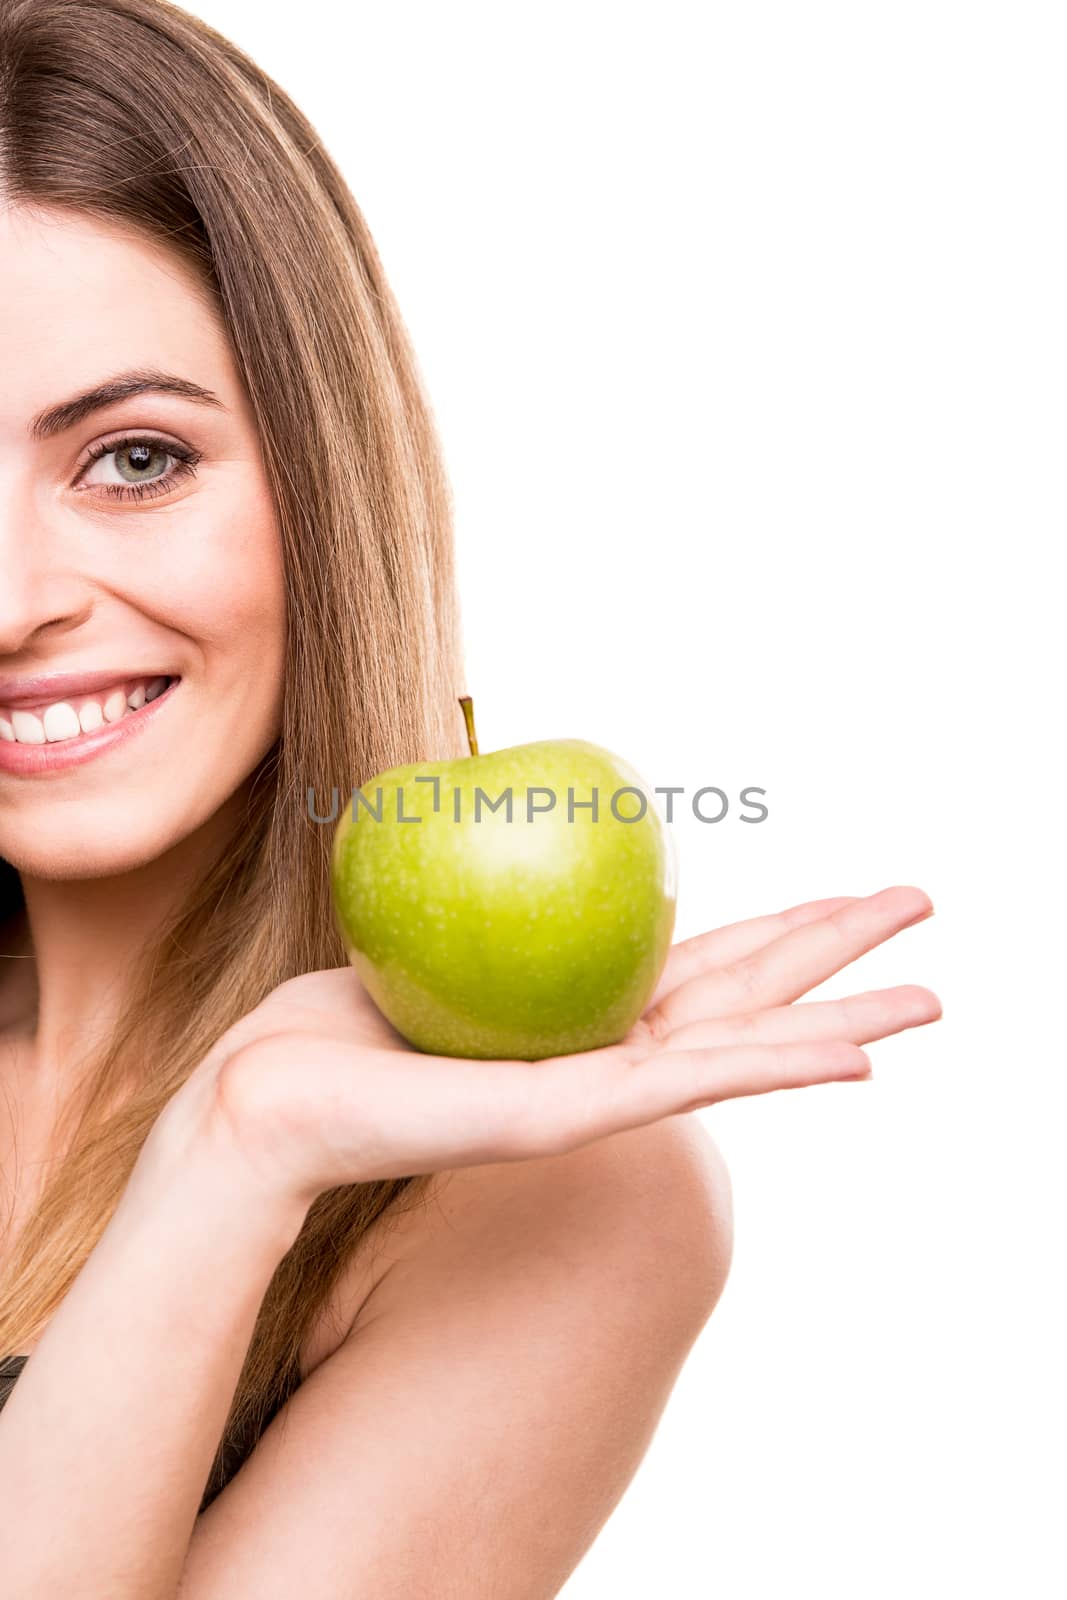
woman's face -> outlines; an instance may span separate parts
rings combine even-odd
[[[24,873],[49,878],[83,878],[123,872],[159,856],[211,818],[252,772],[280,731],[286,618],[281,542],[254,421],[222,325],[184,265],[161,248],[87,216],[0,207],[0,853]],[[149,389],[98,405],[79,397],[130,378],[158,384],[179,380],[216,398]],[[86,682],[30,684],[57,674]]]

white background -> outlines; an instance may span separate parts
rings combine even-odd
[[[335,0],[195,0],[189,7],[242,46],[296,98],[343,169],[374,235],[416,345],[454,483],[468,671],[482,748],[574,735],[610,746],[657,784],[767,789],[765,824],[679,822],[679,936],[810,898],[914,882],[930,892],[938,913],[825,985],[818,997],[907,981],[933,986],[945,1005],[940,1024],[871,1046],[875,1079],[739,1101],[702,1113],[731,1167],[737,1216],[734,1269],[630,1490],[563,1592],[567,1600],[749,1600],[1061,1595],[1063,1495],[1063,1047],[1055,1006],[1064,954],[1060,672],[1067,286],[1064,215],[1065,55],[1056,5],[961,3],[558,4],[351,4]]]

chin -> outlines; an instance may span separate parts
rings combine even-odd
[[[181,794],[172,788],[161,797],[155,784],[151,793],[128,797],[125,804],[103,796],[82,802],[68,797],[65,804],[26,806],[24,818],[8,819],[0,829],[0,855],[25,876],[54,881],[76,881],[120,876],[142,868],[184,843],[226,800],[225,794],[206,802],[203,794]]]
[[[92,842],[74,843],[68,833],[50,840],[46,830],[38,830],[31,843],[5,838],[0,847],[0,854],[24,876],[50,881],[72,881],[117,876],[135,870],[160,856],[177,840],[161,838],[129,838],[123,843]]]

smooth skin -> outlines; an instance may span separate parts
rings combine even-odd
[[[940,1004],[929,990],[908,986],[797,1008],[790,1003],[893,933],[933,913],[923,891],[902,886],[862,900],[831,900],[815,916],[744,953],[754,925],[742,924],[675,946],[653,1000],[622,1044],[538,1061],[478,1061],[414,1052],[376,1011],[360,985],[341,969],[291,978],[226,1034],[203,1066],[204,1082],[182,1086],[200,1101],[207,1090],[234,1128],[235,1144],[269,1194],[284,1180],[307,1205],[324,1188],[345,1182],[561,1153],[658,1119],[738,1096],[871,1075],[869,1059],[858,1045],[935,1018]]]
[[[936,996],[910,986],[825,1004],[792,1002],[932,909],[921,889],[893,888],[869,898],[820,901],[676,944],[649,1009],[621,1046],[538,1063],[467,1061],[412,1052],[376,1012],[348,967],[285,983],[224,1037],[172,1099],[149,1135],[110,1223],[40,1338],[0,1417],[5,1532],[0,1547],[0,1592],[29,1600],[248,1600],[456,1596],[524,1600],[555,1595],[636,1471],[678,1372],[723,1288],[730,1254],[729,1178],[699,1119],[677,1114],[726,1098],[868,1074],[863,1044],[939,1016]],[[168,718],[125,748],[43,781],[0,772],[0,851],[23,875],[28,919],[6,935],[0,983],[0,1080],[21,1140],[0,1143],[4,1179],[19,1219],[83,1039],[105,1026],[118,1001],[127,957],[224,838],[244,781],[277,734],[285,606],[278,538],[253,426],[223,333],[191,283],[158,248],[84,219],[0,211],[0,569],[0,676],[142,664],[184,676]],[[316,1194],[336,1183],[435,1171],[432,1203],[380,1230],[305,1356],[307,1379],[203,1517],[196,1512],[263,1293]],[[203,453],[197,475],[139,506],[100,493],[119,478],[113,456],[82,473],[92,445],[134,431],[170,433]],[[175,372],[214,390],[218,409],[173,396],[125,400],[39,440],[29,428],[38,412],[117,372],[147,365]]]

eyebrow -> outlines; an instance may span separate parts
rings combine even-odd
[[[138,395],[148,393],[170,393],[207,405],[225,409],[224,403],[211,391],[192,381],[175,375],[153,370],[138,370],[124,373],[109,379],[81,394],[39,413],[30,424],[30,435],[37,440],[45,440],[80,422],[94,411]]]

